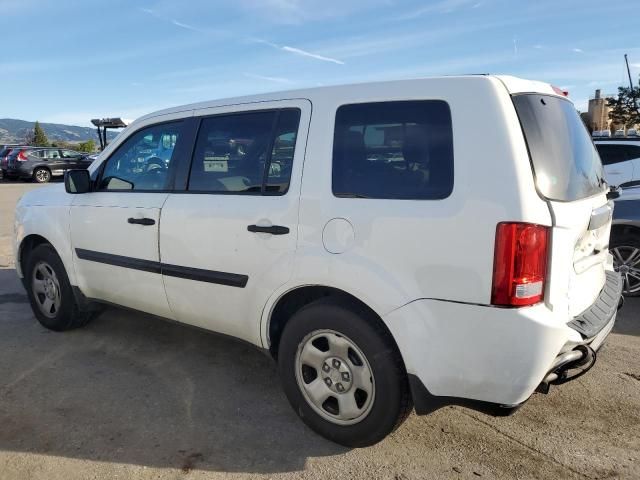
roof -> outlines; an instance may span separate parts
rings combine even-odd
[[[351,90],[355,92],[367,88],[394,88],[401,90],[411,85],[433,83],[445,81],[459,81],[465,79],[471,81],[500,81],[511,94],[535,92],[558,96],[551,85],[543,82],[527,80],[511,76],[500,76],[482,74],[478,75],[462,75],[374,82],[318,87],[306,89],[291,90],[274,92],[193,103],[160,110],[140,117],[133,124],[149,118],[192,110],[250,103],[274,101],[289,99],[307,99],[312,100],[334,94],[343,94]]]

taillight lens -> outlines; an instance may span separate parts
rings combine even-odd
[[[516,222],[505,222],[497,224],[494,258],[493,281],[491,303],[495,305],[508,306],[524,306],[534,304],[543,301],[546,277],[549,237],[549,228],[541,225]]]
[[[21,150],[18,154],[16,158],[19,161],[27,161],[28,159],[26,155],[24,150]]]

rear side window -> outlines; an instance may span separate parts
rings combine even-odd
[[[289,187],[300,114],[299,109],[285,109],[277,111],[263,111],[215,116],[203,119],[199,131],[191,168],[188,190],[215,193],[280,195],[286,193]]]
[[[536,179],[536,185],[540,194],[550,200],[563,201],[572,201],[588,197],[603,192],[606,185],[604,179],[602,164],[590,136],[572,103],[567,100],[549,95],[531,94],[523,94],[512,97],[524,133]]]
[[[337,110],[334,136],[332,186],[334,196],[350,198],[403,199],[425,200],[446,198],[451,194],[453,187],[453,146],[451,113],[447,103],[439,100],[403,101],[344,105]]]

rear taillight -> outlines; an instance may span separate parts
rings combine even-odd
[[[497,225],[496,233],[491,304],[505,306],[524,306],[534,304],[543,301],[547,267],[549,236],[549,228],[541,225],[515,222],[504,222]]]
[[[16,157],[17,161],[27,161],[28,159],[25,153],[25,150],[21,150]]]

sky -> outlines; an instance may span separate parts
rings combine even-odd
[[[577,108],[584,111],[596,87],[615,94],[618,85],[628,85],[623,55],[628,53],[635,83],[640,73],[640,31],[637,12],[625,12],[627,1],[614,8],[601,0],[435,0],[431,1],[401,0],[0,0],[0,117],[88,126],[90,118],[116,116],[131,119],[167,107],[207,100],[272,91],[359,82],[471,73],[509,74],[552,83],[568,91]]]

